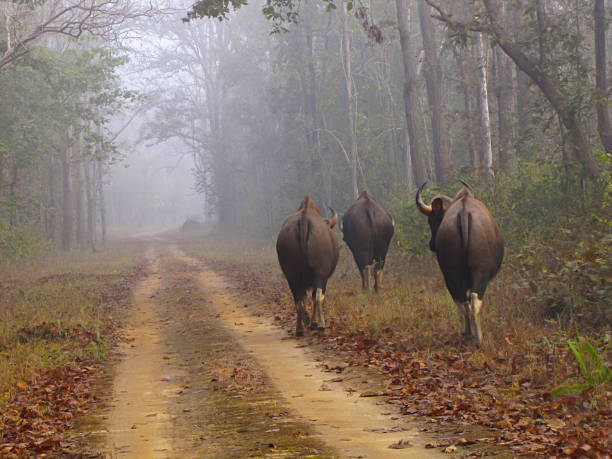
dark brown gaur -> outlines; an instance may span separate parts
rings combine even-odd
[[[504,254],[504,241],[497,223],[485,205],[474,197],[471,187],[462,181],[463,187],[453,199],[443,195],[434,197],[430,205],[426,205],[421,198],[421,193],[427,184],[425,182],[416,193],[416,205],[423,214],[427,216],[431,232],[430,249],[435,252],[448,289],[458,307],[462,325],[463,340],[471,339],[478,347],[482,345],[482,333],[480,319],[484,296],[488,283],[495,277],[501,266]]]
[[[314,202],[307,195],[295,213],[288,217],[284,222],[278,236],[276,246],[279,263],[291,289],[297,310],[296,336],[302,336],[304,323],[312,329],[325,330],[325,321],[322,307],[328,281],[335,269],[339,256],[339,244],[336,235],[332,229],[338,221],[338,215],[334,212],[332,219],[325,219]],[[313,309],[311,321],[305,304],[307,290],[312,290]]]
[[[383,275],[386,257],[389,245],[394,233],[394,221],[391,214],[365,189],[352,206],[347,210],[342,219],[341,226],[344,239],[352,253],[361,275],[363,290],[371,292],[371,279],[374,278],[374,288],[377,293],[382,287]]]

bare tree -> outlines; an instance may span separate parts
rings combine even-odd
[[[6,11],[7,23],[11,26],[8,33],[11,38],[8,44],[8,48],[0,58],[0,71],[30,51],[32,45],[46,35],[61,35],[76,38],[88,34],[109,40],[116,39],[125,31],[121,29],[127,20],[155,14],[160,11],[149,5],[143,8],[139,7],[137,2],[130,2],[126,0],[53,0],[44,2],[29,13],[23,22],[30,24],[22,24],[10,20],[12,11]]]

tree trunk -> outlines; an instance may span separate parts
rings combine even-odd
[[[472,104],[473,98],[470,91],[472,79],[467,76],[466,67],[472,67],[468,62],[469,53],[467,49],[454,50],[459,75],[459,84],[464,102],[463,123],[464,138],[466,139],[466,147],[468,151],[470,165],[473,170],[477,169],[479,164],[475,136],[477,129],[478,123],[475,119]]]
[[[498,68],[496,85],[497,107],[498,113],[499,159],[499,166],[500,170],[505,171],[512,170],[515,165],[515,158],[513,132],[513,106],[514,108],[512,89],[512,64],[508,57],[497,46],[496,50],[498,59]]]
[[[513,76],[513,63],[500,47],[496,46],[495,51],[497,59],[496,91],[498,118],[499,156],[499,166],[500,170],[505,171],[511,170],[515,168],[515,162],[516,154],[515,150],[513,117],[514,111]],[[509,15],[502,4],[501,17],[505,24],[507,24]]]
[[[449,154],[449,147],[443,103],[442,72],[438,56],[435,34],[431,16],[431,7],[423,1],[418,1],[418,9],[425,55],[425,78],[428,101],[430,107],[431,115],[432,146],[435,164],[435,171],[438,184],[442,185],[447,182],[451,166]]]
[[[568,95],[554,76],[545,71],[522,51],[519,45],[512,40],[499,20],[496,4],[491,0],[483,0],[491,23],[491,28],[489,32],[504,51],[515,63],[524,72],[535,82],[556,111],[568,132],[573,145],[575,157],[591,177],[598,176],[600,168],[594,157],[585,126],[578,112],[571,102]]]
[[[50,155],[47,165],[47,183],[45,196],[46,200],[45,211],[45,235],[49,240],[56,241],[56,214],[57,216],[56,201],[55,170],[53,157]]]
[[[91,164],[87,161],[83,161],[82,165],[85,189],[86,199],[87,221],[86,236],[87,242],[92,252],[95,252],[95,223],[96,205],[93,187],[91,169]]]
[[[349,13],[347,5],[348,1],[343,0],[343,7],[342,54],[345,80],[346,116],[348,127],[349,153],[351,161],[351,190],[353,199],[357,199],[359,194],[358,183],[358,166],[356,133],[355,118],[355,104],[353,92],[353,82],[351,60],[351,41],[349,27]]]
[[[104,184],[103,180],[104,176],[103,167],[103,162],[100,158],[96,163],[97,187],[97,199],[96,199],[99,209],[100,215],[101,237],[101,242],[103,246],[106,246],[107,240],[107,233],[106,210],[106,206],[104,192]]]
[[[594,13],[594,32],[595,54],[596,78],[596,97],[597,125],[600,138],[606,152],[612,155],[612,133],[608,105],[609,100],[607,78],[606,42],[606,19],[605,0],[595,0]]]
[[[84,189],[83,188],[83,171],[81,166],[77,161],[76,166],[73,170],[74,177],[74,200],[75,210],[76,232],[76,242],[78,246],[84,246],[86,241],[85,214]]]
[[[61,160],[62,164],[63,192],[63,210],[62,233],[62,249],[66,251],[70,249],[73,235],[73,219],[72,190],[71,175],[70,154],[68,148],[63,148]]]
[[[10,173],[9,193],[8,193],[10,209],[9,218],[9,224],[11,228],[15,228],[17,225],[17,214],[18,204],[17,189],[19,177],[19,171],[17,163],[17,158],[14,158]]]
[[[517,67],[516,76],[516,85],[517,89],[516,94],[516,99],[518,128],[516,144],[517,154],[522,158],[528,157],[528,142],[531,136],[531,118],[530,103],[531,99],[530,94],[531,92],[528,83],[528,76]]]
[[[418,186],[427,179],[417,125],[418,116],[417,109],[418,104],[416,92],[417,87],[416,80],[416,67],[415,58],[412,52],[410,44],[410,0],[396,0],[396,9],[400,40],[404,72],[403,96],[408,140],[406,151],[410,153],[405,160],[406,173],[409,173],[409,163],[412,167],[412,171],[415,183]]]
[[[475,48],[478,73],[478,81],[479,95],[478,99],[479,107],[481,130],[481,153],[483,168],[488,178],[494,177],[492,148],[491,139],[490,117],[489,113],[487,80],[486,53],[484,46],[482,33],[478,33],[476,39],[476,44]]]

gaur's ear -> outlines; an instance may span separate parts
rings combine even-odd
[[[431,205],[433,213],[437,215],[441,215],[444,211],[443,201],[441,198],[437,198],[432,201]]]

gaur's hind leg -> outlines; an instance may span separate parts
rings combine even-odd
[[[469,306],[470,323],[471,335],[475,345],[479,348],[482,344],[482,331],[481,327],[480,316],[483,304],[482,300],[480,298],[478,293],[474,292],[471,295]]]
[[[375,281],[374,289],[376,293],[379,293],[383,286],[384,262],[384,260],[380,261],[376,261],[374,265],[374,283]]]
[[[323,304],[325,296],[322,288],[316,288],[315,293],[315,312],[313,312],[313,316],[317,322],[317,326],[318,330],[323,331],[326,327],[325,320],[323,312]]]
[[[296,327],[295,336],[303,336],[304,332],[304,322],[308,327],[310,320],[306,307],[306,290],[293,285],[290,285],[293,294],[296,307]]]
[[[469,306],[469,301],[455,301],[458,308],[458,312],[461,325],[461,337],[463,343],[469,341],[471,334]]]
[[[362,287],[364,292],[371,293],[372,289],[373,266],[371,265],[367,265],[361,271],[362,283]]]
[[[316,330],[318,327],[318,315],[316,297],[316,293],[317,289],[315,288],[312,292],[312,305],[313,303],[312,313],[309,325],[310,330]]]
[[[304,332],[304,323],[307,327],[309,324],[309,319],[305,304],[306,300],[306,297],[303,297],[296,305],[297,320],[296,321],[296,329],[295,336],[299,337],[303,336]]]

